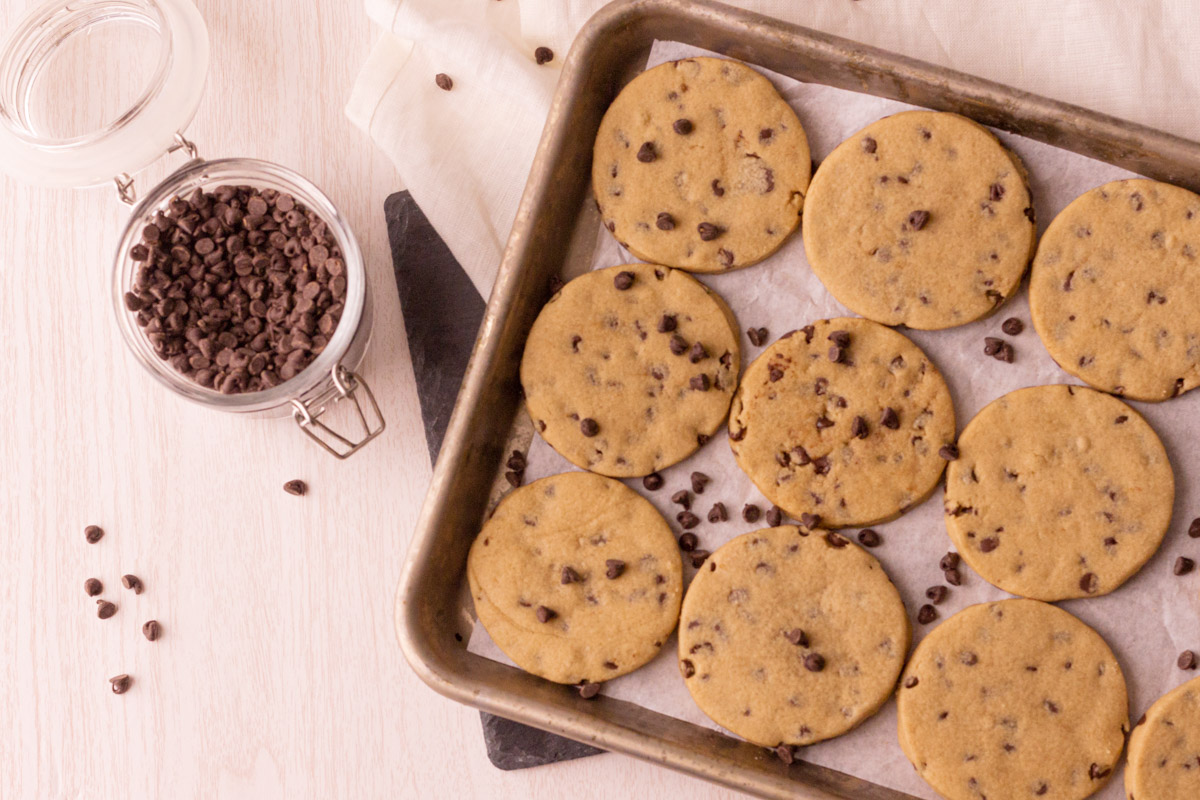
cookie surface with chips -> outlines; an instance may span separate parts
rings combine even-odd
[[[1180,686],[1157,700],[1134,728],[1129,740],[1128,763],[1125,772],[1125,787],[1128,800],[1192,800],[1200,796],[1200,677]]]

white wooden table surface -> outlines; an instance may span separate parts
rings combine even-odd
[[[375,340],[363,369],[384,408],[388,431],[359,455],[340,464],[305,440],[290,421],[237,418],[190,406],[156,385],[126,351],[114,320],[109,287],[110,259],[128,212],[111,189],[47,190],[0,179],[0,606],[5,609],[0,653],[0,798],[137,798],[608,797],[635,792],[642,798],[730,796],[726,791],[612,754],[518,773],[497,772],[485,758],[477,712],[446,701],[422,685],[403,662],[392,627],[393,598],[405,549],[430,473],[384,226],[383,200],[401,185],[394,169],[344,117],[341,107],[374,34],[359,1],[199,0],[211,37],[213,60],[200,112],[188,131],[206,157],[244,155],[276,161],[312,178],[346,214],[360,241],[375,294]],[[120,612],[103,622],[81,586],[87,577],[99,577]],[[34,0],[0,3],[0,31],[7,32]],[[126,671],[136,680],[128,694],[114,696],[106,679]],[[281,491],[283,481],[299,477],[310,483],[310,495],[297,499]],[[147,590],[138,597],[118,585],[126,571],[142,576]],[[164,638],[149,644],[139,630],[150,617],[162,621]],[[91,522],[107,529],[100,545],[85,545],[82,529]]]

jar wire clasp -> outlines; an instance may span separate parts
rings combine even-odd
[[[301,429],[328,452],[339,459],[344,459],[356,452],[382,432],[386,425],[377,403],[368,385],[360,376],[337,363],[332,369],[331,376],[338,395],[334,399],[334,404],[346,399],[352,400],[362,431],[361,437],[355,441],[337,433],[318,419],[327,410],[323,405],[314,411],[304,402],[298,399],[292,400],[294,418]],[[369,404],[370,414],[364,413],[364,405],[357,396],[360,388]]]
[[[122,172],[114,178],[119,199],[127,205],[134,206],[138,200],[133,176],[126,172]],[[167,150],[168,154],[182,150],[186,151],[189,158],[189,162],[198,160],[200,158],[197,146],[180,132],[175,132],[174,137],[174,143]]]

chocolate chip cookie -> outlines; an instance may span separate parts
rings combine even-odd
[[[911,630],[902,600],[875,557],[837,533],[783,526],[746,533],[726,543],[707,559],[688,589],[680,621],[679,654],[681,674],[698,706],[717,723],[752,742],[766,746],[810,744],[845,733],[873,714],[890,697],[907,653]]]
[[[947,466],[945,502],[946,526],[959,553],[982,577],[1007,592],[1047,601],[1106,594],[1123,584],[1156,552],[1170,523],[1174,494],[1174,475],[1165,450],[1156,433],[1139,413],[1116,398],[1084,387],[1055,385],[1018,389],[990,403],[966,426],[958,441],[959,458]]]
[[[961,325],[988,314],[1016,292],[1034,250],[1036,233],[1031,197],[1021,163],[991,132],[969,119],[950,113],[911,110],[881,119],[845,140],[823,161],[813,180],[805,206],[803,236],[808,260],[819,279],[839,301],[861,315],[889,325],[903,324],[916,329],[940,329]]]
[[[691,58],[660,65],[639,75],[622,90],[603,117],[596,139],[592,173],[595,196],[605,227],[637,258],[699,272],[719,272],[748,266],[773,253],[797,226],[811,172],[810,148],[798,118],[767,78],[739,62],[713,58]]]
[[[897,695],[899,744],[922,777],[947,800],[980,800],[984,798],[1045,798],[1049,800],[1080,800],[1101,789],[1108,782],[1120,756],[1128,726],[1128,703],[1124,675],[1110,648],[1096,632],[1067,612],[1036,600],[1018,599],[969,606],[934,629],[917,647],[901,679]]]
[[[1063,369],[1098,389],[1138,400],[1159,401],[1177,396],[1200,384],[1200,265],[1200,196],[1179,187],[1143,179],[1111,182],[1077,197],[1050,223],[1037,249],[1030,280],[1030,302],[1033,325],[1052,356]]]
[[[643,476],[684,459],[709,439],[724,421],[740,368],[738,323],[722,299],[685,272],[648,264],[633,264],[592,271],[570,281],[546,304],[531,329],[521,363],[521,379],[528,409],[537,430],[559,453],[578,466],[613,477]]]
[[[955,434],[954,410],[948,387],[936,367],[914,343],[896,331],[862,318],[841,318],[821,321],[784,335],[751,363],[733,400],[729,421],[730,444],[738,463],[765,496],[796,519],[807,513],[819,518],[817,524],[832,528],[878,523],[896,516],[928,496],[938,481]]]
[[[1157,700],[1134,728],[1129,740],[1128,762],[1125,772],[1125,787],[1128,800],[1192,800],[1200,796],[1200,677],[1180,686]]]
[[[496,644],[524,670],[558,683],[599,682],[630,672],[653,658],[676,626],[682,593],[681,557],[669,525],[648,501],[618,481],[583,472],[571,472],[545,478],[517,489],[503,499],[474,541],[468,557],[467,574],[477,615]]]

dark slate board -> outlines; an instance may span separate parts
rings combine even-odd
[[[432,463],[436,462],[452,410],[487,304],[406,190],[389,196],[384,204],[397,285],[417,387],[426,439]],[[501,770],[513,770],[573,759],[604,752],[592,747],[481,711],[484,740],[490,761]]]

